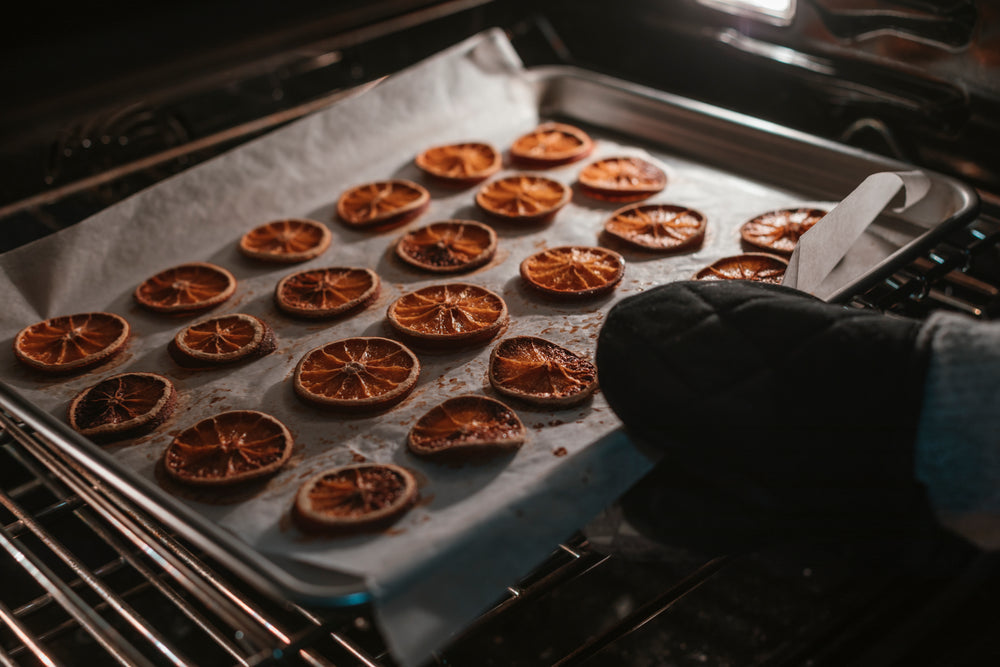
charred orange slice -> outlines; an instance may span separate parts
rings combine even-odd
[[[276,473],[290,457],[294,440],[285,425],[273,417],[261,412],[245,410],[225,412],[203,420],[177,434],[164,453],[163,463],[166,473],[178,482],[200,486],[225,486],[262,478]]]
[[[448,220],[434,223],[406,233],[400,238],[395,247],[396,255],[405,262],[420,269],[434,273],[455,273],[472,270],[489,262],[495,254],[497,246],[497,234],[492,228],[479,222],[464,220]]]
[[[275,301],[280,309],[290,315],[311,319],[335,317],[366,306],[378,297],[381,282],[378,275],[370,269],[351,267],[335,267],[302,271],[287,276],[278,282],[275,291]]]
[[[450,283],[425,287],[401,296],[390,305],[387,312],[387,320],[400,334],[414,341],[430,345],[436,345],[456,343],[468,344],[484,342],[494,337],[508,323],[508,310],[505,302],[500,296],[480,286],[463,283]]]
[[[785,259],[777,256],[764,253],[747,253],[739,255],[721,258],[697,272],[693,277],[696,280],[748,280],[769,283],[780,284],[788,265]]]
[[[503,403],[488,397],[473,395],[466,395],[447,399],[419,418],[408,434],[407,443],[411,452],[423,457],[454,460],[472,459],[517,451],[523,444],[526,438],[526,430],[516,413]]]
[[[222,303],[232,296],[236,288],[236,279],[228,270],[210,263],[200,262],[192,262],[167,269],[149,278],[140,284],[135,291],[134,298],[142,306],[154,312],[177,314],[188,314],[209,309]]]
[[[168,349],[175,361],[184,367],[207,367],[229,364],[264,356],[274,351],[276,347],[274,332],[266,322],[252,315],[237,313],[206,319],[191,325],[178,332]]]
[[[416,165],[427,174],[451,184],[462,186],[472,185],[496,173],[503,166],[500,152],[490,144],[478,142],[466,142],[432,147],[419,154],[415,160]]]
[[[564,407],[579,403],[591,395],[597,386],[597,369],[589,360],[545,339],[529,336],[519,336],[503,340],[492,350],[488,372],[490,383],[498,393],[544,407]]]
[[[552,167],[570,163],[582,159],[591,153],[594,147],[594,142],[583,130],[567,124],[551,122],[542,124],[514,141],[510,149],[511,157],[516,161],[527,166],[538,168]]]
[[[365,531],[384,527],[396,521],[414,505],[418,495],[418,487],[414,476],[406,469],[396,465],[368,463],[335,468],[324,471],[306,480],[299,489],[294,501],[293,516],[299,527],[306,532],[335,534]]]
[[[595,297],[611,292],[620,282],[624,274],[625,262],[621,254],[605,248],[582,246],[562,246],[541,251],[526,258],[520,265],[520,274],[524,282],[531,288],[547,296],[570,299]]]
[[[128,322],[116,314],[105,312],[94,312],[55,317],[29,326],[20,331],[14,339],[13,346],[16,357],[23,363],[37,370],[49,373],[70,373],[93,367],[109,360],[123,349],[129,337],[130,329]]]
[[[557,181],[539,176],[520,174],[499,179],[483,186],[476,195],[476,203],[486,213],[506,221],[537,222],[548,220],[571,200],[571,192],[568,187]]]
[[[646,198],[664,189],[667,182],[667,177],[664,171],[652,163],[637,157],[612,157],[595,161],[584,168],[578,177],[582,192],[589,196],[607,201],[634,201]]]
[[[781,209],[762,214],[744,223],[740,230],[741,238],[752,246],[783,254],[791,254],[795,247],[799,238],[826,214],[824,210],[812,208],[799,208],[795,209]]]
[[[294,389],[297,395],[306,402],[324,407],[352,410],[376,410],[386,408],[404,399],[416,385],[420,371],[420,363],[415,354],[400,342],[380,337],[355,337],[334,342],[312,349],[301,358],[294,372]]]
[[[76,431],[95,440],[116,440],[135,437],[153,430],[171,416],[177,403],[177,394],[173,384],[168,378],[154,373],[130,372],[109,377],[82,391],[71,401],[68,412],[69,425]]]
[[[246,233],[240,240],[238,247],[243,254],[251,258],[263,261],[277,263],[294,263],[303,262],[314,258],[326,251],[331,242],[332,234],[326,226],[318,222],[306,219],[285,219],[267,222]]]
[[[385,227],[398,225],[413,219],[426,209],[430,201],[430,195],[422,185],[406,180],[387,180],[368,183],[354,187],[341,194],[337,204],[337,214],[344,223],[353,227]]]
[[[681,206],[666,204],[637,204],[617,210],[605,223],[605,232],[628,243],[648,250],[673,252],[689,249],[702,243],[704,239],[707,223],[706,217],[701,212]]]

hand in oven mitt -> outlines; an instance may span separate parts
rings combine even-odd
[[[1000,383],[1000,329],[950,314],[922,322],[827,303],[791,288],[743,281],[674,282],[626,299],[612,309],[602,330],[596,356],[602,390],[633,441],[664,451],[660,464],[621,499],[622,507],[631,522],[645,533],[680,546],[732,550],[799,538],[831,538],[909,530],[928,522],[931,508],[943,513],[1000,509],[1000,442],[987,446],[973,441],[1000,418],[1000,408],[982,425],[972,405],[954,400],[954,385],[966,369],[952,357],[962,357],[969,341],[953,339],[973,324],[988,328],[994,338],[992,387]],[[996,453],[994,481],[979,467],[988,467],[981,450]],[[977,434],[954,432],[956,420]],[[978,490],[967,494],[971,468]],[[960,462],[948,453],[965,448]]]

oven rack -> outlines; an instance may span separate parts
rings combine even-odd
[[[317,610],[262,595],[180,538],[166,531],[133,503],[71,460],[59,447],[18,418],[15,406],[3,405],[0,415],[0,571],[6,574],[0,598],[0,665],[120,664],[124,665],[285,664],[390,667],[394,665],[367,606]],[[467,634],[523,603],[605,564],[608,557],[591,550],[581,534],[557,547],[542,565],[506,591],[502,598],[466,630]],[[657,613],[647,605],[558,662],[565,665],[577,664]],[[721,566],[712,561],[659,596],[660,609],[696,587]]]

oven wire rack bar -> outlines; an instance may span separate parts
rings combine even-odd
[[[290,602],[255,596],[239,578],[210,563],[208,557],[191,549],[132,503],[62,452],[58,444],[37,432],[17,416],[16,407],[0,401],[0,503],[0,558],[7,554],[19,592],[0,586],[0,632],[0,665],[42,664],[47,665],[75,664],[78,654],[67,662],[65,646],[91,645],[95,655],[87,664],[160,665],[229,664],[247,666],[285,664],[390,667],[395,664],[374,627],[368,608],[312,611]],[[603,565],[609,557],[589,550],[585,539],[578,535],[559,546],[545,563],[502,594],[501,599],[463,632],[473,632],[479,626]],[[162,621],[167,616],[177,617],[187,633],[197,633],[197,641],[169,631],[180,623]],[[431,664],[446,664],[447,658],[432,656]]]

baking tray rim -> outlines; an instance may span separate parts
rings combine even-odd
[[[328,607],[351,606],[371,602],[371,594],[362,578],[343,572],[318,568],[289,559],[283,564],[274,556],[260,552],[228,531],[222,531],[205,517],[145,479],[124,468],[108,453],[33,404],[4,382],[0,381],[0,406],[14,414],[47,440],[57,445],[74,460],[164,525],[232,571],[260,592],[276,599]],[[585,83],[606,91],[608,95],[646,101],[663,113],[679,111],[710,119],[750,136],[759,133],[798,142],[811,150],[855,157],[883,169],[909,169],[913,167],[880,156],[830,142],[776,124],[602,74],[568,66],[525,68],[524,73],[539,91],[540,112],[573,115],[569,110],[543,106],[547,90],[566,82]],[[921,237],[921,245],[915,252],[947,230],[975,215],[979,200],[974,190],[961,182],[942,175],[926,172],[953,187],[961,196],[964,205],[958,213],[931,230],[934,234]],[[294,573],[292,569],[308,572],[308,577]],[[895,264],[900,261],[898,252],[892,256]],[[866,276],[869,281],[879,278]]]

